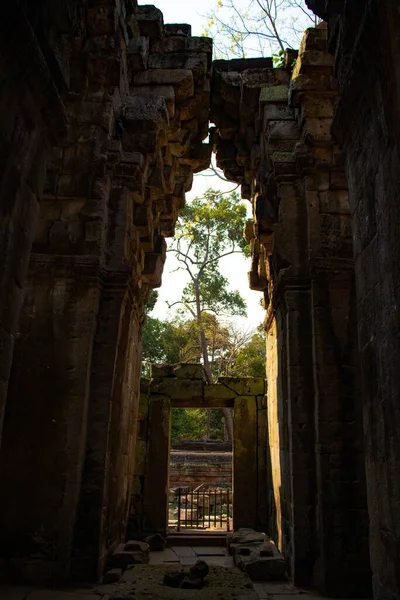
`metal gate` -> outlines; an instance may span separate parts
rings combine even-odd
[[[230,531],[232,527],[232,489],[224,488],[193,489],[180,487],[175,489],[170,489],[169,500],[169,520],[168,527],[179,532],[183,529],[220,530]]]

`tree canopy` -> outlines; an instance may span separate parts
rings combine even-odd
[[[315,26],[318,22],[318,18],[308,9],[305,0],[217,0],[214,8],[207,16],[207,24],[204,30],[204,34],[213,38],[217,56],[223,58],[258,56],[273,56],[278,64],[286,48],[298,48],[305,28]]]

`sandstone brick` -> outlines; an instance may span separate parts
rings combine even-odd
[[[204,367],[200,364],[179,364],[175,366],[173,373],[176,377],[185,379],[202,380],[204,379]]]
[[[284,85],[276,85],[274,86],[266,86],[261,89],[259,98],[260,104],[273,103],[279,102],[286,103],[288,102],[288,95],[289,91],[288,86]]]
[[[145,37],[156,38],[161,36],[163,28],[163,14],[159,9],[152,5],[142,5],[137,7],[136,16],[138,22],[141,35]]]
[[[175,70],[178,69],[189,70],[193,72],[194,81],[198,83],[203,83],[207,72],[207,54],[171,53],[161,54],[153,53],[155,54],[150,54],[148,63],[149,69]]]
[[[169,379],[163,379],[153,380],[150,388],[151,394],[159,394],[168,396],[173,401],[175,400],[192,402],[194,400],[200,401],[203,399],[204,391],[204,382],[200,380],[196,380],[176,378]]]
[[[130,66],[134,72],[143,71],[147,70],[149,51],[149,42],[148,38],[143,36],[136,38],[132,38],[129,43],[127,50],[127,55],[128,61]]]
[[[264,393],[265,389],[265,380],[260,378],[254,378],[248,377],[244,378],[224,377],[219,377],[218,382],[223,384],[227,387],[235,391],[236,395],[248,396],[251,395],[259,395]]]
[[[175,90],[176,100],[178,101],[194,95],[194,85],[193,74],[190,69],[168,68],[149,68],[148,70],[134,75],[134,81],[136,85],[173,85]]]

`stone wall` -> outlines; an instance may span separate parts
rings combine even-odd
[[[267,491],[265,474],[267,470],[265,446],[266,422],[265,380],[254,378],[238,378],[220,377],[218,383],[206,384],[202,366],[198,364],[152,365],[152,380],[142,380],[139,418],[129,532],[137,536],[156,531],[166,533],[170,461],[170,437],[171,409],[176,408],[222,408],[233,407],[234,429],[233,452],[233,513],[234,527],[250,527],[266,529],[266,519]]]
[[[330,132],[337,94],[332,69],[332,59],[327,52],[326,28],[307,30],[298,54],[287,53],[285,68],[274,69],[267,59],[215,61],[211,102],[211,112],[217,128],[216,140],[217,162],[228,178],[242,184],[242,195],[252,201],[254,220],[246,225],[245,236],[251,245],[252,261],[249,277],[250,288],[263,291],[266,311],[268,402],[268,432],[266,440],[271,468],[267,475],[269,490],[269,533],[273,535],[287,559],[294,582],[303,585],[315,585],[329,595],[369,594],[368,523],[363,456],[362,410],[357,350],[354,269],[352,253],[352,235],[344,157]]]
[[[230,487],[232,483],[232,452],[195,452],[173,451],[172,449],[170,457],[169,483],[170,487],[184,487],[197,488],[198,486],[213,487],[218,487],[223,486]]]
[[[32,7],[28,12],[22,11],[18,2],[3,7],[0,28],[0,68],[2,83],[0,106],[0,355],[0,440],[15,338],[22,300],[22,292],[28,265],[31,246],[39,211],[39,203],[44,185],[46,152],[65,128],[65,113],[61,98],[62,90],[62,80],[58,63],[55,59],[55,46],[62,33],[62,19],[52,27],[52,38],[48,44],[46,58],[43,53],[43,37],[38,36],[47,32],[48,23],[44,12]]]
[[[399,68],[400,50],[398,32],[400,27],[399,2],[388,0],[359,3],[309,0],[308,5],[329,22],[329,47],[334,57],[334,68],[338,86],[338,100],[333,129],[344,151],[349,185],[349,195],[353,229],[358,323],[358,342],[361,360],[364,412],[365,450],[370,528],[370,548],[375,598],[388,600],[400,597],[399,559],[400,555],[400,449],[398,432],[400,427],[399,394],[399,301],[399,253],[398,238],[400,179],[400,72]]]
[[[62,580],[70,576],[97,577],[109,553],[124,536],[129,512],[139,397],[141,337],[145,303],[151,288],[160,286],[167,236],[172,236],[177,215],[192,184],[193,173],[209,166],[211,146],[201,142],[207,135],[212,42],[208,38],[192,38],[189,25],[164,26],[161,12],[153,6],[137,6],[134,0],[94,0],[86,4],[71,1],[63,6],[45,2],[26,10],[20,3],[6,9],[11,21],[1,20],[9,28],[2,40],[2,67],[10,82],[4,100],[13,112],[3,110],[0,131],[7,160],[1,186],[1,246],[7,262],[2,271],[0,326],[0,395],[6,393],[15,333],[17,337],[9,384],[0,461],[0,521],[2,554],[6,555],[5,571],[22,578]],[[12,23],[20,37],[13,38]],[[15,60],[20,70],[13,73]]]

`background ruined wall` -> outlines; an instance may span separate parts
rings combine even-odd
[[[333,129],[345,153],[353,231],[358,321],[358,340],[362,369],[366,467],[370,526],[370,548],[375,598],[389,600],[400,596],[399,564],[400,550],[400,451],[398,431],[400,426],[399,395],[399,277],[398,225],[399,221],[400,166],[400,44],[399,39],[400,19],[398,2],[391,0],[369,0],[364,3],[311,1],[307,4],[329,22],[329,47],[334,57],[335,74],[338,84],[338,102]]]

